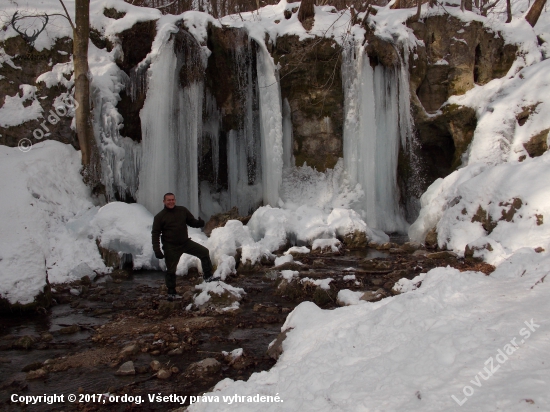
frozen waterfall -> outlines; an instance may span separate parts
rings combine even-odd
[[[376,65],[373,69],[363,45],[351,43],[345,48],[342,68],[345,98],[344,145],[344,158],[345,168],[353,185],[360,184],[365,194],[363,200],[355,206],[369,226],[389,232],[406,232],[408,225],[403,216],[399,203],[399,193],[397,183],[397,169],[400,144],[406,143],[411,131],[408,98],[408,84],[402,83],[403,77],[399,67],[391,68]]]
[[[259,94],[260,98],[260,109],[262,156],[262,169],[263,195],[264,203],[273,206],[277,206],[279,199],[279,193],[282,181],[283,163],[283,130],[282,109],[280,88],[274,63],[265,46],[261,45],[258,52],[257,60],[258,82],[260,90]]]
[[[163,195],[167,192],[174,192],[178,205],[184,205],[197,217],[199,212],[198,167],[198,138],[202,133],[202,116],[204,88],[202,81],[194,81],[184,88],[180,85],[179,74],[185,59],[192,59],[197,56],[183,54],[177,55],[174,50],[174,41],[170,40],[163,45],[159,53],[153,61],[149,70],[148,93],[140,114],[142,125],[143,144],[141,168],[139,182],[138,202],[144,205],[151,213],[156,213],[162,209]]]
[[[147,97],[140,113],[143,139],[141,168],[139,176],[138,202],[154,213],[162,208],[162,194],[173,190],[179,204],[185,205],[197,216],[200,209],[205,216],[237,206],[241,214],[249,213],[262,204],[277,206],[282,179],[283,159],[283,131],[282,108],[278,80],[273,60],[264,46],[252,47],[251,40],[236,42],[244,45],[233,50],[235,65],[232,69],[238,84],[238,89],[234,96],[244,113],[236,129],[221,130],[223,110],[217,106],[211,91],[205,89],[204,82],[194,77],[185,87],[181,86],[181,69],[193,59],[199,62],[201,50],[177,47],[173,39],[166,42],[153,59],[148,72]],[[199,161],[205,153],[210,151],[209,158],[213,168],[209,181],[199,181]],[[227,173],[227,187],[222,189],[219,175]],[[219,170],[222,164],[226,164],[227,170]]]

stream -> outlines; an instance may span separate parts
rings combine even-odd
[[[471,268],[472,264],[456,258],[429,259],[423,254],[415,255],[394,244],[394,248],[351,250],[346,249],[339,253],[313,253],[295,258],[303,264],[291,263],[289,269],[298,270],[300,278],[321,279],[332,278],[329,291],[298,281],[287,284],[281,283],[280,268],[264,266],[249,272],[240,272],[225,281],[233,286],[243,288],[246,293],[237,310],[225,310],[222,304],[191,308],[192,298],[197,292],[193,286],[201,282],[196,272],[178,278],[178,293],[184,297],[181,301],[168,302],[165,296],[164,273],[157,271],[122,272],[97,278],[53,286],[56,305],[46,311],[30,315],[13,314],[0,319],[0,407],[3,411],[104,410],[171,410],[182,406],[181,401],[149,402],[148,395],[161,395],[195,396],[209,390],[222,379],[247,380],[252,373],[270,369],[277,361],[267,354],[268,345],[276,339],[288,314],[302,301],[311,300],[324,309],[332,309],[338,306],[336,297],[339,290],[372,291],[389,297],[394,283],[402,277],[411,278],[433,267],[450,264],[463,270]],[[30,406],[12,401],[12,397],[45,395],[64,394],[63,402],[49,404],[42,401]],[[123,377],[117,374],[121,365],[129,360],[133,362],[134,373]],[[161,380],[153,365],[154,361],[169,373]],[[243,355],[235,359],[225,353],[242,348]],[[207,359],[215,367],[197,368],[196,363]],[[134,397],[132,401],[109,402],[124,395]],[[68,394],[76,394],[76,402],[67,401]]]

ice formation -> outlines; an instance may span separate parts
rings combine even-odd
[[[345,87],[344,162],[352,184],[359,183],[364,191],[364,198],[354,207],[362,212],[368,226],[390,232],[405,232],[408,226],[403,216],[399,203],[399,193],[397,183],[397,169],[399,146],[406,144],[410,128],[410,117],[408,105],[401,103],[409,98],[403,90],[409,90],[398,67],[390,68],[379,65],[372,68],[362,42],[352,42],[345,45],[342,69]]]
[[[186,60],[199,59],[201,57],[182,51],[176,54],[173,38],[163,45],[151,65],[147,97],[141,113],[143,139],[142,166],[140,171],[138,201],[154,214],[161,209],[163,196],[167,192],[174,193],[179,204],[184,204],[196,217],[199,213],[198,176],[198,138],[202,132],[203,82],[194,81],[182,90],[179,79],[179,71]]]

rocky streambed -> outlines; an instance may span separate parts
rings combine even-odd
[[[363,292],[361,300],[376,301],[395,294],[394,285],[401,278],[411,278],[436,266],[452,266],[461,270],[481,270],[488,274],[494,269],[489,265],[458,258],[449,252],[421,250],[417,244],[389,244],[357,250],[341,249],[337,252],[315,252],[295,256],[294,261],[275,267],[271,264],[239,269],[236,275],[224,282],[245,291],[239,299],[230,294],[212,295],[210,300],[199,305],[194,299],[199,293],[201,281],[196,272],[178,278],[178,292],[184,298],[171,302],[166,299],[163,273],[115,271],[111,275],[54,286],[55,306],[48,311],[22,315],[15,313],[3,317],[0,323],[0,407],[3,411],[98,410],[170,410],[189,405],[189,397],[203,393],[225,378],[247,380],[252,373],[272,368],[282,349],[280,331],[288,313],[300,302],[308,300],[327,310],[345,304],[337,299],[341,289]],[[22,404],[22,396],[65,395],[49,405],[44,399],[33,405]],[[149,401],[149,395],[163,395],[161,400]],[[70,393],[75,395],[76,402],[67,400]],[[175,396],[188,396],[185,402]]]

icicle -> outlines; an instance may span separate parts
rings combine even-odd
[[[219,174],[219,137],[221,121],[221,113],[217,107],[215,98],[210,93],[206,93],[205,98],[204,110],[205,110],[204,116],[205,120],[203,127],[203,134],[202,139],[199,140],[199,147],[198,152],[202,153],[203,138],[207,138],[210,139],[210,145],[212,152],[212,158],[214,177],[214,181],[217,182]]]
[[[127,83],[127,87],[128,93],[132,101],[135,101],[138,95],[142,93],[147,87],[147,74],[148,64],[141,64],[131,69],[129,79]]]
[[[94,111],[93,115],[95,136],[101,155],[102,182],[105,187],[105,194],[107,202],[117,199],[135,198],[138,187],[138,181],[137,177],[139,172],[141,156],[141,148],[140,144],[120,135],[120,129],[123,119],[115,106],[116,100],[113,95],[96,92],[93,93],[94,105]],[[128,77],[123,71],[119,70],[117,79],[113,79],[115,88],[118,92],[124,85],[129,83]]]
[[[410,172],[406,184],[405,202],[405,207],[407,219],[411,222],[417,219],[420,210],[420,197],[423,191],[424,183],[424,178],[421,172],[420,160],[418,155],[420,148],[420,144],[414,131],[414,127],[410,103],[410,85],[408,64],[409,60],[409,49],[405,46],[403,49],[403,58],[397,53],[400,59],[399,74],[399,103],[401,142],[401,147],[405,149]]]
[[[294,166],[293,157],[292,143],[293,135],[291,115],[291,109],[288,100],[285,98],[283,102],[283,109],[282,113],[283,119],[283,164],[285,169]]]
[[[261,203],[262,195],[262,191],[261,182],[252,183],[249,179],[249,165],[246,147],[247,147],[247,142],[243,132],[231,130],[228,135],[228,140],[227,144],[228,152],[228,173],[229,195],[229,204],[231,207],[236,206],[241,214],[248,214]]]
[[[283,158],[283,145],[282,141],[283,137],[282,124],[281,101],[280,90],[275,68],[271,57],[265,48],[265,44],[260,46],[257,56],[257,66],[260,103],[261,134],[262,152],[262,167],[263,195],[264,203],[274,206],[278,205],[280,187],[282,182]]]

